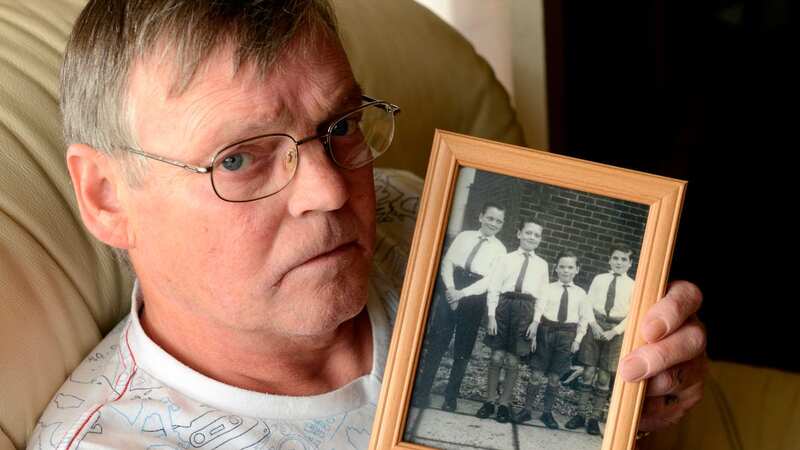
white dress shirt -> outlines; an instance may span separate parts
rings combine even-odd
[[[575,341],[580,342],[586,332],[588,325],[593,319],[592,306],[589,302],[585,290],[571,282],[567,286],[568,296],[568,302],[566,323],[577,323],[578,325]],[[558,314],[564,289],[564,284],[559,281],[549,284],[544,290],[542,297],[535,303],[533,321],[537,323],[541,321],[542,316],[551,321],[558,322]]]
[[[500,294],[504,292],[514,292],[517,280],[525,259],[523,249],[518,249],[498,259],[497,263],[489,278],[487,301],[487,309],[488,315],[494,317]],[[528,264],[522,286],[522,293],[529,294],[536,298],[541,298],[543,290],[549,283],[548,266],[546,261],[531,251]]]
[[[459,233],[450,246],[444,257],[441,267],[441,274],[446,287],[450,290],[454,288],[453,270],[455,265],[465,270],[468,257],[481,238],[487,239],[480,247],[472,261],[470,268],[471,272],[482,275],[482,279],[461,290],[465,296],[479,295],[487,292],[488,278],[498,259],[507,253],[505,246],[494,236],[486,237],[478,230],[470,230]]]
[[[617,280],[614,304],[610,312],[611,318],[624,318],[621,322],[613,328],[616,334],[623,334],[627,321],[634,284],[634,280],[625,273],[616,278]],[[605,307],[608,290],[612,281],[614,280],[613,272],[610,272],[597,275],[593,280],[588,291],[588,296],[594,310],[599,314],[606,315]]]

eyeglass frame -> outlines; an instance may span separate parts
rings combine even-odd
[[[294,142],[299,166],[299,146],[312,141],[319,139],[331,159],[337,167],[348,170],[354,170],[373,162],[377,157],[355,167],[344,167],[335,159],[330,137],[332,136],[334,126],[344,118],[356,112],[373,106],[382,105],[388,113],[392,114],[393,120],[401,111],[400,107],[386,101],[372,98],[362,94],[362,101],[366,102],[358,107],[344,113],[336,119],[329,121],[326,133],[319,133],[302,138],[298,140],[286,133],[271,133],[254,136],[228,144],[215,151],[209,166],[199,166],[153,154],[134,147],[124,147],[122,150],[150,159],[162,162],[200,174],[209,174],[212,188],[217,197],[224,201],[234,203],[244,203],[263,199],[279,193],[290,184],[294,177],[295,171],[285,185],[275,192],[256,198],[245,200],[232,200],[224,198],[217,190],[212,173],[218,156],[233,147],[253,140],[275,136],[281,136],[289,138]],[[392,139],[389,144],[393,141],[394,131],[393,127]]]

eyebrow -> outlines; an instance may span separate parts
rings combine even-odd
[[[291,119],[288,113],[284,110],[277,119],[268,121],[251,121],[242,127],[236,129],[235,135],[238,137],[228,141],[213,149],[208,156],[209,160],[222,149],[235,143],[253,137],[265,134],[274,133],[283,133],[289,125],[288,123]],[[351,87],[343,92],[333,103],[333,107],[329,108],[325,118],[320,122],[320,126],[338,118],[350,108],[356,108],[362,104],[363,90],[361,86],[358,82],[354,81]]]
[[[359,83],[354,80],[352,86],[348,89],[333,102],[333,109],[328,111],[328,118],[324,121],[330,121],[336,119],[340,115],[346,112],[347,109],[357,107],[361,105],[363,96],[363,89]]]

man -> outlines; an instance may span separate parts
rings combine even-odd
[[[30,438],[30,448],[122,448],[281,445],[364,448],[371,427],[389,338],[388,320],[380,302],[367,301],[369,271],[375,237],[375,204],[371,160],[388,146],[386,126],[395,106],[363,98],[336,35],[330,7],[322,1],[247,2],[91,0],[75,24],[62,71],[62,100],[68,165],[83,223],[96,238],[127,253],[138,279],[131,313],[67,379]],[[659,375],[656,394],[690,392],[701,378],[675,388],[668,367],[701,356],[704,335],[697,322],[684,323],[700,304],[700,295],[686,284],[677,286],[647,320],[644,327],[664,326],[661,342],[636,350],[643,370],[626,379]],[[650,430],[681,414],[698,396],[694,393],[668,407],[651,405]],[[698,344],[671,352],[686,341]],[[371,125],[356,126],[363,116]]]
[[[455,411],[457,407],[457,400],[466,369],[474,348],[480,324],[486,313],[486,294],[488,286],[488,277],[497,260],[506,254],[506,248],[495,236],[502,228],[505,216],[505,208],[493,203],[485,203],[478,218],[480,229],[460,232],[453,241],[443,259],[440,272],[445,295],[436,294],[432,321],[426,338],[429,342],[414,396],[414,403],[424,407],[428,402],[431,388],[442,358],[455,333],[453,348],[453,364],[449,374],[442,410]]]

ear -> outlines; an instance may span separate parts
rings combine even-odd
[[[119,174],[110,158],[104,153],[84,144],[72,144],[67,151],[67,166],[76,196],[81,217],[85,226],[96,238],[110,246],[127,250],[132,244],[132,238],[129,234],[127,213],[120,200],[120,188],[124,188],[125,182]]]

